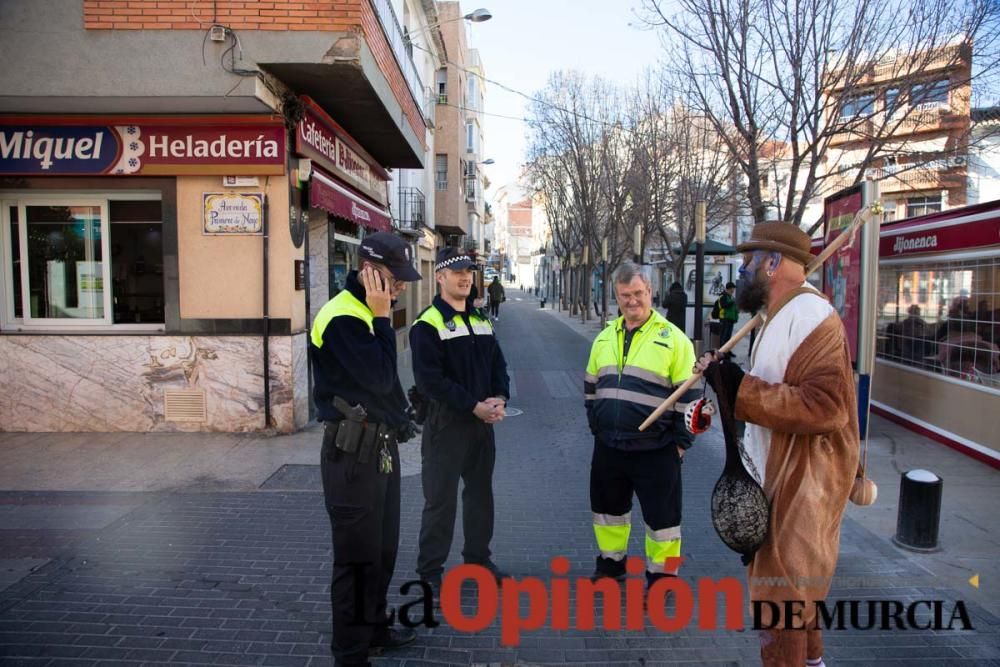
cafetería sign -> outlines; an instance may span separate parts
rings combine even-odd
[[[136,118],[106,116],[102,117],[0,117],[0,175],[145,175],[188,174],[194,175],[235,174],[281,175],[285,168],[285,136],[282,123],[267,117],[208,117]]]
[[[302,100],[305,105],[305,113],[297,128],[295,147],[296,153],[313,159],[327,171],[336,176],[368,197],[383,205],[387,204],[386,184],[390,176],[348,136],[346,132],[323,112],[310,98],[303,96]]]

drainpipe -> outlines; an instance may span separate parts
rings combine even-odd
[[[271,426],[270,374],[269,367],[269,262],[268,258],[269,252],[269,209],[268,196],[265,191],[263,202],[262,223],[262,249],[263,297],[263,371],[264,393],[264,408],[265,430]]]

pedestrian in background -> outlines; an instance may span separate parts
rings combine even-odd
[[[720,329],[720,338],[719,347],[725,345],[732,335],[734,326],[738,319],[739,315],[735,297],[736,285],[732,282],[727,282],[724,293],[718,298]]]
[[[675,281],[671,285],[664,303],[666,310],[666,319],[683,332],[686,332],[686,311],[688,302],[687,296],[681,283]]]
[[[639,266],[628,261],[617,269],[612,280],[622,314],[599,333],[592,346],[584,383],[585,403],[590,430],[595,436],[590,475],[590,497],[594,531],[599,552],[593,577],[624,578],[633,494],[638,497],[645,523],[646,575],[649,586],[661,577],[678,575],[677,561],[669,560],[680,556],[682,495],[681,458],[694,440],[683,421],[687,404],[700,398],[702,391],[693,387],[683,395],[673,410],[667,412],[643,432],[638,428],[663,400],[691,375],[695,358],[693,345],[684,332],[653,309],[651,285]]]
[[[391,304],[405,289],[407,282],[419,280],[421,275],[413,268],[410,245],[392,234],[379,232],[363,239],[359,248],[360,269],[347,275],[345,288],[319,310],[311,329],[310,348],[314,380],[314,397],[319,420],[325,423],[321,457],[321,471],[325,502],[331,526],[334,558],[331,589],[333,635],[331,649],[337,666],[369,665],[369,652],[400,647],[416,639],[412,628],[390,628],[387,607],[387,591],[394,569],[398,547],[400,523],[400,483],[398,441],[406,441],[416,433],[407,415],[407,402],[398,379],[395,332],[390,321]]]
[[[487,314],[470,306],[467,297],[473,283],[473,259],[454,248],[444,248],[438,256],[434,271],[441,292],[416,320],[409,333],[417,390],[427,398],[428,408],[422,436],[422,485],[425,502],[421,520],[417,572],[421,580],[429,584],[437,595],[453,539],[459,480],[465,484],[462,492],[464,545],[462,553],[465,562],[486,567],[499,582],[505,575],[492,560],[490,548],[494,525],[494,502],[492,480],[495,461],[495,441],[493,425],[502,420],[510,388],[505,360]]]
[[[487,291],[489,298],[489,308],[490,314],[497,322],[499,319],[499,310],[501,302],[505,301],[505,292],[503,287],[499,280],[499,276],[495,276],[488,287]]]
[[[697,363],[715,390],[735,399],[735,419],[746,422],[745,449],[771,506],[769,531],[748,569],[750,600],[772,602],[779,619],[766,614],[755,620],[765,627],[761,637],[761,655],[764,666],[822,665],[823,642],[816,618],[817,602],[826,598],[836,566],[842,517],[858,470],[859,438],[854,380],[844,326],[828,300],[805,281],[805,267],[812,259],[809,236],[793,224],[772,222],[755,225],[749,240],[736,248],[745,254],[740,272],[745,282],[738,298],[739,308],[752,314],[765,309],[766,317],[746,373],[737,364],[709,351]],[[786,601],[796,600],[802,612],[793,618],[781,616]]]

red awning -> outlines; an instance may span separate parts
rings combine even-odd
[[[376,231],[392,231],[391,218],[387,210],[353,193],[348,187],[336,182],[333,178],[317,172],[314,167],[309,192],[310,207],[320,208],[332,214]]]

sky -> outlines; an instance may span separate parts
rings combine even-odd
[[[622,84],[632,83],[645,68],[655,65],[661,49],[657,32],[637,27],[640,23],[632,9],[640,7],[640,0],[461,0],[462,11],[468,13],[480,7],[490,10],[494,18],[485,22],[468,24],[469,46],[479,50],[487,78],[531,95],[543,87],[550,73],[562,69],[574,69]],[[483,159],[493,159],[495,164],[483,167],[494,189],[515,179],[524,157],[526,126],[522,122],[486,115],[484,119]],[[487,83],[485,90],[485,112],[524,118],[528,100]]]

